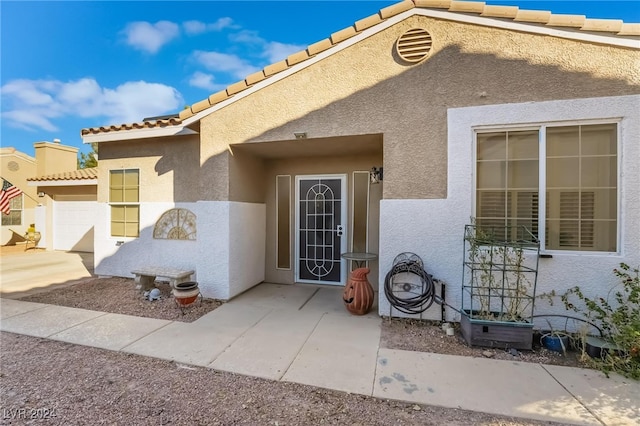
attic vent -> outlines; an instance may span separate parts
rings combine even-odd
[[[414,28],[409,30],[399,37],[396,44],[396,49],[399,56],[404,60],[411,63],[416,63],[424,59],[430,52],[432,45],[432,37],[426,30],[418,28]]]

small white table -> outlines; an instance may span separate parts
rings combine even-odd
[[[349,252],[341,254],[342,258],[355,262],[357,267],[359,268],[363,266],[365,262],[373,261],[377,259],[377,254],[364,252]]]

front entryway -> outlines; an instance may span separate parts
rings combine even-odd
[[[346,211],[346,175],[296,176],[296,223],[295,278],[297,282],[340,285],[346,282],[346,263],[341,257],[341,253],[347,252]]]

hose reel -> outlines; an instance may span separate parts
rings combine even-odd
[[[432,276],[425,271],[423,261],[418,255],[409,252],[405,252],[400,254],[394,259],[392,269],[386,274],[384,285],[385,294],[391,305],[399,311],[408,314],[420,314],[425,311],[435,302],[442,305],[444,302],[443,298],[437,295],[435,289],[435,281]]]

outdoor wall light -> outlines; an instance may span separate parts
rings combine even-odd
[[[307,137],[307,133],[305,132],[294,132],[294,135],[296,139],[306,139]]]
[[[380,168],[373,167],[370,172],[370,183],[373,184],[377,184],[383,181],[383,167],[378,167]]]
[[[43,198],[45,196],[45,192],[41,191],[40,191],[37,193],[38,197]]]

